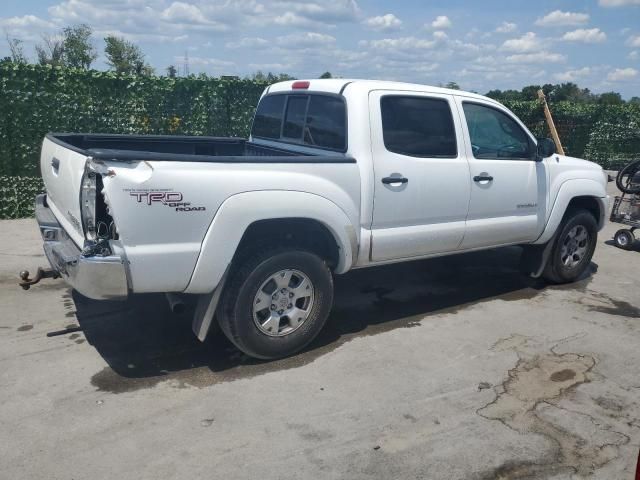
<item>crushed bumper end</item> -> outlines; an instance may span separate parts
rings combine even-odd
[[[123,259],[119,255],[96,256],[83,256],[81,251],[59,223],[46,203],[46,195],[39,195],[36,199],[36,217],[44,243],[44,252],[53,270],[58,273],[67,283],[84,296],[97,300],[118,299],[125,299],[128,295],[127,270]]]

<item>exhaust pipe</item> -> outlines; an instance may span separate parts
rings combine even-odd
[[[185,312],[186,308],[184,303],[180,296],[176,294],[172,293],[165,293],[166,297],[169,304],[170,310],[175,314],[181,314]]]

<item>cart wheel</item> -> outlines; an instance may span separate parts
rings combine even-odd
[[[616,245],[620,248],[627,250],[631,249],[635,240],[635,237],[632,231],[625,229],[621,229],[616,232],[614,237],[614,241]]]

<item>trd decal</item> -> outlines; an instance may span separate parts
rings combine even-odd
[[[169,189],[125,189],[124,192],[129,192],[130,197],[134,198],[137,203],[149,206],[156,204],[164,205],[170,208],[175,208],[175,212],[205,211],[207,207],[201,206],[192,206],[190,202],[186,202],[182,193],[173,191]]]

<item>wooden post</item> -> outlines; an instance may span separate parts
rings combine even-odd
[[[541,102],[543,106],[545,117],[551,133],[552,138],[556,146],[557,150],[561,155],[566,155],[563,148],[558,134],[549,108],[546,99],[545,95],[542,89],[538,89],[538,97]]]

